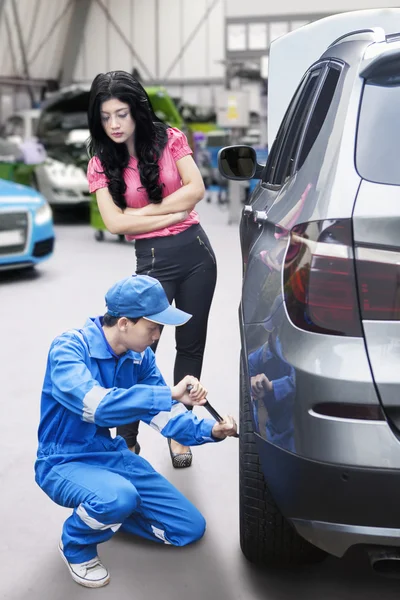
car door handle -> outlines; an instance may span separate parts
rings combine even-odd
[[[253,216],[254,214],[254,222],[260,224],[264,224],[267,220],[268,219],[266,211],[254,211]]]
[[[250,205],[245,205],[243,211],[244,215],[248,216],[252,214],[253,212],[252,206]]]

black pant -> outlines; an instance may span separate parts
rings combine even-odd
[[[170,302],[175,301],[176,307],[193,315],[185,325],[176,328],[176,357],[174,369],[174,385],[182,380],[185,375],[192,375],[200,379],[206,340],[208,317],[216,282],[216,259],[208,238],[200,225],[195,225],[183,232],[173,236],[136,240],[137,274],[149,275],[159,280],[163,287]],[[135,445],[139,422],[118,427],[117,431],[126,441],[130,448]],[[152,346],[155,352],[157,343]]]

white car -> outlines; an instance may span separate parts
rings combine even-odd
[[[31,109],[17,112],[9,117],[5,122],[1,130],[1,138],[21,150],[20,159],[27,163],[39,165],[35,168],[33,184],[47,200],[52,205],[63,206],[85,204],[89,203],[90,197],[86,175],[84,168],[75,164],[75,157],[77,150],[85,152],[85,142],[89,135],[89,131],[85,129],[70,130],[66,136],[64,142],[60,148],[50,150],[50,156],[46,149],[46,139],[43,146],[37,139],[37,134],[39,119],[42,111],[38,109]]]
[[[86,86],[71,86],[49,96],[43,104],[38,126],[37,134],[40,141],[46,149],[48,157],[44,164],[36,169],[38,187],[52,205],[83,205],[90,203],[90,195],[86,175],[86,171],[89,158],[86,148],[86,142],[89,136],[87,120],[87,99],[90,87]]]
[[[48,156],[45,162],[37,167],[35,171],[38,188],[52,205],[73,205],[86,204],[90,201],[90,196],[85,168],[75,163],[77,153],[81,155],[81,159],[86,166],[86,141],[89,135],[89,130],[78,129],[80,130],[71,130],[68,134],[63,145],[59,149],[53,148],[49,150],[52,156]]]

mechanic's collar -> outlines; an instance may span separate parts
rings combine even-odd
[[[142,354],[129,350],[124,354],[119,356],[114,353],[108,343],[101,328],[96,325],[95,318],[89,318],[85,324],[83,332],[86,337],[89,349],[90,356],[97,359],[108,359],[111,357],[117,358],[120,360],[124,360],[128,358],[135,361],[142,360]]]

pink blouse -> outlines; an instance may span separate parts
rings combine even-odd
[[[176,163],[180,159],[192,153],[184,133],[175,128],[168,128],[167,132],[168,136],[167,144],[159,161],[160,171],[160,182],[164,183],[163,197],[166,197],[182,187],[182,181]],[[149,204],[147,191],[138,189],[142,186],[137,166],[137,158],[130,157],[129,166],[125,170],[123,176],[127,187],[125,195],[127,206],[134,208],[139,208]],[[169,227],[147,233],[125,236],[129,240],[167,236],[177,234],[184,231],[194,224],[199,224],[199,215],[193,210],[184,221]],[[104,173],[100,159],[96,156],[89,160],[87,172],[89,187],[91,193],[108,186],[108,180]]]

